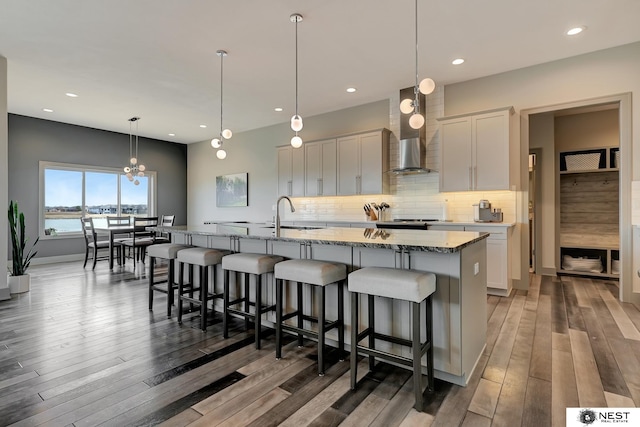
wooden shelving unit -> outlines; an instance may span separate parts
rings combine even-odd
[[[616,158],[619,147],[604,147],[601,148],[560,153],[560,273],[612,278],[618,277],[614,268],[615,261],[619,260],[619,175]],[[601,271],[589,271],[590,267],[583,264],[598,264],[587,260],[600,259],[602,266]],[[574,261],[581,258],[585,261]],[[600,159],[594,160],[598,154]],[[580,166],[586,164],[586,169]]]

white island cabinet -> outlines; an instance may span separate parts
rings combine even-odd
[[[437,378],[463,386],[467,384],[483,352],[486,342],[486,327],[487,233],[459,231],[444,231],[386,230],[384,236],[368,232],[361,228],[331,228],[307,230],[283,229],[277,234],[262,225],[210,225],[191,227],[155,227],[157,231],[170,232],[175,243],[189,241],[203,245],[210,243],[224,246],[236,252],[261,252],[278,255],[292,259],[314,259],[345,263],[350,271],[364,267],[377,266],[435,272],[437,278],[436,291],[433,298],[434,370]],[[409,302],[376,298],[376,330],[409,339],[410,317]],[[314,290],[303,289],[303,305],[317,313],[318,303]],[[269,275],[263,295],[266,303],[271,304],[276,300],[273,277]],[[410,349],[393,344],[380,342],[379,348],[409,356]],[[350,306],[345,303],[345,337],[349,349],[350,325]],[[291,287],[285,304],[291,309],[296,299],[295,287]],[[336,304],[327,304],[327,318],[334,318],[337,314]],[[360,312],[362,325],[366,325],[368,311],[364,303]],[[328,333],[328,344],[337,345],[337,335],[335,330]],[[335,301],[337,289],[331,287],[327,291],[327,301]],[[265,315],[265,325],[273,326],[274,319],[273,312]],[[240,284],[233,282],[231,289],[240,288]],[[345,285],[345,297],[349,293]]]
[[[487,293],[492,295],[503,296],[508,296],[512,289],[511,266],[511,242],[514,226],[514,224],[508,223],[438,223],[430,225],[430,229],[437,230],[486,232],[490,234],[487,240]]]

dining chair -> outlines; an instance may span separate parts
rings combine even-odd
[[[109,240],[98,240],[97,234],[94,227],[93,218],[89,217],[82,217],[81,220],[83,233],[85,241],[85,257],[83,267],[85,269],[89,256],[89,251],[92,251],[93,264],[92,269],[95,269],[98,260],[109,260],[109,254],[102,255],[98,255],[98,250],[103,249],[109,250]],[[121,259],[121,243],[113,241],[115,249],[116,247],[118,259]]]
[[[156,232],[155,241],[156,244],[161,243],[171,243],[171,237],[170,233],[166,232],[161,232],[157,233]],[[175,219],[175,215],[162,215],[159,225],[168,227],[174,225]]]
[[[131,248],[132,252],[133,252],[134,268],[137,261],[142,261],[143,263],[146,256],[146,249],[147,247],[156,243],[155,238],[155,232],[148,230],[148,227],[153,227],[158,225],[158,217],[133,217],[134,232],[131,233],[131,237],[122,241],[122,245]]]

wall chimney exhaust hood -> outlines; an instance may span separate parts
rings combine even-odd
[[[432,171],[424,167],[424,145],[420,138],[410,138],[408,139],[401,139],[399,142],[399,167],[391,171],[395,174],[411,174],[428,173]]]
[[[409,115],[400,113],[399,159],[399,167],[391,170],[393,174],[409,174],[430,173],[431,169],[426,168],[425,143],[425,126],[419,129],[414,129],[409,126]],[[414,87],[404,89],[400,90],[400,99],[414,96]],[[425,96],[419,93],[419,101],[421,105],[426,105]]]

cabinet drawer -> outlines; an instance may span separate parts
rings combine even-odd
[[[482,232],[486,232],[491,234],[487,239],[498,240],[507,240],[507,230],[503,228],[500,228],[492,226],[465,226],[465,231]]]

